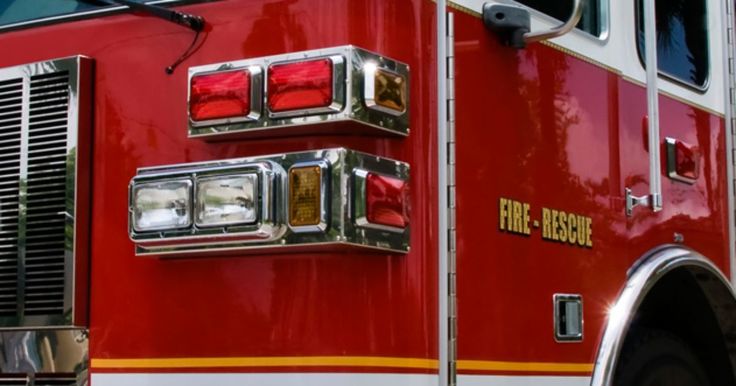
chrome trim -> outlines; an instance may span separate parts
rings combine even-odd
[[[365,63],[363,69],[364,76],[363,79],[363,96],[364,102],[367,108],[398,116],[406,112],[407,108],[406,103],[402,110],[396,110],[384,107],[376,102],[375,97],[375,84],[376,72],[381,71],[400,77],[406,81],[406,78],[402,75],[396,72],[380,67],[374,62],[370,61]],[[406,83],[404,87],[406,90]]]
[[[728,87],[724,87],[725,115],[726,154],[727,164],[727,185],[728,202],[727,207],[729,230],[728,234],[729,258],[732,285],[736,285],[736,250],[736,219],[735,212],[736,208],[734,182],[736,177],[734,173],[734,145],[736,125],[734,118],[736,100],[731,96],[736,94],[736,74],[733,65],[735,56],[734,49],[734,5],[731,1],[721,2],[722,12],[723,53],[723,62],[724,74]]]
[[[232,227],[199,227],[195,224],[188,229],[141,233],[134,232],[129,222],[130,237],[136,245],[136,255],[181,256],[259,252],[329,250],[336,248],[359,247],[391,252],[407,252],[409,248],[409,226],[401,234],[379,230],[360,228],[354,225],[350,197],[352,171],[358,168],[409,180],[409,164],[341,148],[262,156],[198,163],[163,166],[139,169],[130,186],[137,182],[188,176],[231,174],[258,170],[260,191],[262,201],[260,207],[261,215],[257,224]],[[288,170],[296,165],[302,166],[321,163],[325,165],[324,180],[328,185],[323,196],[325,207],[325,226],[323,231],[306,233],[288,226]]]
[[[646,77],[647,107],[649,170],[649,195],[643,196],[634,196],[632,190],[626,186],[626,216],[632,216],[634,208],[638,206],[648,206],[654,213],[663,210],[663,203],[661,181],[660,134],[658,73],[656,30],[656,22],[645,22]],[[655,0],[644,0],[645,20],[656,21]]]
[[[630,325],[639,307],[649,292],[662,278],[675,269],[684,267],[708,274],[700,276],[709,279],[710,285],[719,284],[718,288],[728,293],[728,305],[718,304],[724,309],[732,309],[736,303],[736,297],[728,280],[713,263],[698,253],[678,246],[665,246],[649,253],[637,262],[628,274],[628,278],[617,300],[609,310],[608,320],[600,343],[590,386],[612,386],[618,359],[622,349]]]
[[[360,227],[376,229],[391,232],[400,233],[404,233],[404,228],[395,227],[372,223],[368,220],[366,208],[367,198],[366,180],[367,176],[370,172],[362,169],[355,169],[353,172],[353,197],[352,201],[353,205],[353,217],[356,225]]]
[[[88,384],[89,356],[89,346],[88,331],[81,329],[63,329],[61,330],[25,330],[0,332],[0,345],[3,355],[0,355],[0,374],[35,378],[37,373],[45,374],[39,380],[76,378],[76,385],[82,386]]]
[[[9,330],[35,328],[46,328],[50,326],[85,326],[87,314],[87,283],[86,266],[88,262],[89,190],[91,114],[92,70],[93,60],[82,56],[73,56],[0,69],[0,81],[22,78],[23,86],[21,109],[22,113],[18,127],[20,138],[18,181],[18,238],[17,315],[0,317],[0,330]],[[27,232],[33,221],[28,221],[28,210],[48,201],[29,196],[29,183],[41,180],[31,175],[40,169],[29,172],[29,168],[41,168],[38,162],[42,157],[34,153],[40,148],[53,149],[54,155],[44,149],[44,157],[53,156],[58,167],[54,167],[56,181],[48,181],[55,188],[63,187],[63,193],[54,199],[65,198],[64,203],[52,213],[43,212],[44,221],[55,215],[51,220],[62,223],[60,227],[64,238],[63,247],[59,247],[59,256],[63,253],[64,268],[57,280],[63,279],[63,305],[60,311],[52,310],[45,314],[41,313],[43,307],[34,307],[30,316],[25,308],[27,290],[32,286],[25,281],[25,276],[32,274],[27,270],[26,260],[34,247],[38,249],[44,241],[30,241]],[[55,122],[52,126],[43,128],[64,139],[53,139],[53,147],[49,148],[51,142],[42,134],[30,129],[32,125],[41,125],[40,121]],[[59,94],[58,100],[64,102],[48,107],[31,106],[32,98],[57,98],[49,93]],[[35,112],[34,109],[53,109],[53,113]],[[47,82],[55,86],[48,89]]]
[[[331,105],[324,107],[290,110],[281,112],[274,112],[269,109],[268,113],[270,118],[282,118],[309,115],[328,113],[335,113],[341,111],[345,105],[345,58],[341,55],[333,55],[324,57],[315,57],[311,60],[329,59],[332,64],[332,87],[333,92]],[[305,61],[301,59],[288,60],[290,61],[279,62],[275,61],[269,64],[266,75],[266,80],[265,84],[266,90],[264,95],[267,102],[269,93],[268,88],[268,78],[272,66],[283,65]],[[266,103],[267,108],[269,103]]]
[[[454,350],[450,351],[451,344],[450,325],[450,292],[449,279],[450,269],[448,192],[449,188],[448,177],[450,168],[448,158],[449,141],[448,137],[449,127],[449,79],[450,56],[448,51],[454,50],[452,13],[447,11],[447,0],[436,0],[436,79],[437,149],[437,199],[435,203],[437,212],[437,224],[435,230],[437,234],[437,315],[438,386],[453,386],[456,381],[456,367],[454,361]]]
[[[254,121],[259,119],[263,110],[263,71],[261,67],[257,65],[226,71],[214,71],[198,73],[197,76],[218,73],[243,71],[250,73],[250,109],[249,113],[241,117],[232,117],[199,121],[193,120],[191,116],[191,110],[189,107],[187,110],[189,125],[193,127],[198,127],[215,125],[230,124],[249,121]],[[191,92],[191,78],[189,84],[190,86],[187,91],[187,104],[190,108]]]
[[[333,71],[333,78],[336,88],[333,95],[334,105],[324,109],[310,109],[297,112],[284,112],[263,114],[256,120],[223,124],[194,126],[190,124],[188,128],[188,137],[216,140],[232,137],[240,138],[300,134],[304,133],[311,134],[324,132],[386,134],[405,136],[409,134],[409,110],[399,115],[390,114],[370,108],[363,102],[363,70],[366,62],[376,63],[381,68],[404,76],[407,81],[407,107],[410,103],[409,66],[405,64],[354,46],[349,45],[321,49],[192,67],[189,70],[189,86],[194,75],[258,66],[268,70],[269,65],[327,57],[344,60],[344,64],[337,67],[339,71]],[[263,95],[263,106],[267,111],[267,90]],[[358,126],[339,124],[346,122],[356,122],[362,124]],[[264,83],[268,84],[266,71]]]
[[[673,138],[669,137],[665,137],[666,148],[667,166],[667,173],[669,178],[671,179],[689,184],[694,184],[696,181],[696,179],[685,177],[678,174],[676,164],[676,159],[677,155],[676,150],[676,146],[677,140]]]
[[[610,37],[610,26],[611,22],[610,17],[610,0],[586,0],[589,1],[599,1],[600,9],[598,16],[601,24],[600,27],[600,35],[595,35],[585,30],[573,28],[571,32],[580,34],[586,38],[599,44],[603,45],[607,43]],[[517,0],[495,0],[501,3],[506,3],[528,8],[533,16],[536,17],[541,18],[549,22],[559,22],[559,20],[542,11],[522,3]]]
[[[553,294],[553,309],[554,335],[555,341],[559,343],[569,343],[582,342],[584,334],[583,303],[582,295],[577,294]],[[559,307],[561,302],[576,302],[579,306],[578,319],[580,322],[580,334],[563,334],[559,327],[559,323],[561,316],[559,313]]]
[[[139,174],[132,179],[129,185],[129,233],[132,240],[142,247],[156,249],[167,247],[184,247],[192,245],[212,243],[249,243],[274,240],[284,233],[284,228],[275,216],[273,203],[285,201],[276,195],[276,186],[283,175],[283,171],[277,163],[267,162],[227,163],[187,167],[172,167],[171,172],[154,169],[140,169]],[[258,175],[259,196],[261,197],[257,223],[250,224],[202,226],[193,221],[186,227],[147,231],[139,231],[134,228],[133,213],[133,192],[138,184],[188,179],[195,181],[200,178],[216,176],[228,176],[238,174],[254,174]],[[196,189],[191,189],[190,194],[190,214],[194,216],[193,210],[196,206]]]
[[[290,176],[292,169],[316,166],[320,167],[320,222],[316,225],[295,226],[291,225],[290,218],[290,198],[288,193],[289,189],[287,187],[287,198],[285,206],[286,211],[287,223],[291,231],[298,233],[305,233],[324,232],[328,227],[328,223],[330,216],[330,205],[329,203],[331,194],[330,187],[330,171],[329,164],[321,160],[315,162],[295,163],[288,170],[287,175]]]
[[[562,36],[573,30],[581,18],[583,13],[583,10],[587,0],[573,0],[574,2],[572,14],[568,20],[562,24],[554,28],[544,31],[528,32],[524,34],[524,40],[527,44],[551,39]]]

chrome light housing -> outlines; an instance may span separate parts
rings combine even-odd
[[[366,215],[354,207],[366,193],[357,191],[355,169],[409,181],[409,166],[405,163],[341,148],[321,150],[140,169],[131,182],[129,191],[130,237],[135,242],[137,255],[182,256],[209,254],[331,250],[357,247],[383,251],[406,253],[409,249],[410,227],[389,229],[365,226],[359,217]],[[299,170],[316,172],[319,177],[300,180],[301,186],[293,186],[295,174]],[[148,207],[152,207],[148,222],[141,222]],[[190,208],[191,221],[187,222],[184,208]],[[182,201],[181,192],[188,192],[190,199]],[[158,189],[172,189],[176,192],[161,193]]]

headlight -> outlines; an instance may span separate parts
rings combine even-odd
[[[256,222],[258,217],[258,178],[256,173],[242,175],[217,177],[198,179],[196,183],[196,200],[197,204],[196,217],[196,226],[217,226],[243,224],[252,224]]]
[[[133,186],[132,191],[132,204],[131,208],[134,231],[149,231],[185,228],[191,226],[191,204],[190,200],[192,185],[191,179],[143,183]]]

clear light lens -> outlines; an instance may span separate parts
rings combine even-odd
[[[173,181],[142,183],[134,186],[132,196],[133,226],[135,231],[150,231],[185,228],[191,225],[190,201],[192,184],[189,179]]]
[[[196,223],[200,226],[217,226],[241,224],[252,224],[256,222],[258,197],[257,191],[258,181],[256,174],[245,174],[247,175],[229,176],[197,180],[197,206]]]

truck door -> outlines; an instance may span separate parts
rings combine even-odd
[[[454,121],[457,243],[456,280],[457,312],[457,379],[460,386],[493,382],[510,385],[535,384],[589,385],[600,339],[610,306],[614,303],[634,262],[655,246],[675,242],[684,231],[686,244],[724,265],[729,254],[715,238],[722,237],[727,226],[725,196],[717,192],[725,187],[725,169],[713,166],[725,161],[723,122],[723,86],[714,81],[722,73],[719,38],[698,39],[715,14],[705,14],[704,0],[681,1],[669,34],[684,53],[679,63],[669,63],[676,50],[663,54],[660,71],[662,162],[666,163],[665,137],[672,137],[704,153],[697,161],[713,163],[700,169],[712,173],[691,184],[662,176],[664,211],[655,212],[645,207],[635,208],[631,216],[626,215],[626,188],[641,196],[649,190],[646,79],[641,53],[643,38],[638,1],[611,4],[606,0],[589,0],[575,29],[556,39],[528,44],[522,50],[503,44],[499,34],[483,26],[483,1],[457,0],[451,3],[454,56],[454,103],[450,103],[450,121]],[[488,1],[489,5],[514,5],[529,13],[531,32],[555,28],[572,13],[574,1],[520,1]],[[500,7],[491,17],[507,18]]]

